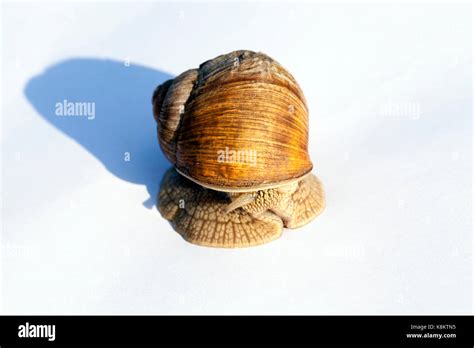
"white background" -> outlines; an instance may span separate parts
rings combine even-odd
[[[164,314],[459,314],[472,312],[472,102],[471,5],[357,5],[291,4],[146,3],[92,4],[4,3],[2,23],[2,161],[2,312],[12,314]],[[153,206],[162,174],[168,167],[157,144],[150,100],[154,86],[215,56],[238,49],[249,49],[269,54],[291,71],[301,85],[310,106],[310,155],[327,192],[327,208],[321,216],[303,228],[287,231],[274,243],[247,249],[223,250],[195,246],[184,241]],[[54,104],[63,100],[96,102],[96,119],[59,119],[54,116]],[[131,153],[131,162],[123,161],[124,151]]]

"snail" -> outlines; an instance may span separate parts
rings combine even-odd
[[[308,108],[303,92],[292,75],[277,62],[265,54],[241,50],[218,56],[200,65],[198,69],[187,70],[175,78],[167,81],[157,87],[152,96],[153,113],[157,126],[159,144],[165,156],[174,165],[163,177],[158,199],[158,210],[187,241],[195,244],[214,247],[242,247],[258,245],[274,240],[281,236],[283,228],[296,228],[304,225],[320,214],[325,204],[323,187],[318,178],[311,173],[313,166],[308,153]]]

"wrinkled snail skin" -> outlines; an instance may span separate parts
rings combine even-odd
[[[297,190],[290,196],[276,204],[271,210],[256,209],[246,206],[226,212],[227,207],[231,201],[228,194],[223,192],[207,189],[187,179],[178,173],[174,168],[170,168],[164,176],[157,199],[158,203],[158,208],[163,217],[169,221],[173,227],[185,240],[198,245],[211,247],[230,248],[250,247],[270,242],[280,237],[284,227],[295,228],[305,225],[321,213],[324,208],[324,194],[321,183],[314,175],[309,175],[297,182],[298,186]],[[265,197],[265,191],[260,193],[261,197]]]
[[[281,235],[283,227],[294,228],[304,225],[321,213],[324,207],[324,193],[320,181],[310,173],[313,167],[307,150],[308,138],[308,109],[304,95],[293,76],[278,63],[267,55],[250,51],[236,51],[215,58],[181,74],[174,79],[166,81],[155,89],[152,99],[154,117],[156,121],[160,148],[174,167],[167,172],[161,184],[158,208],[162,214],[185,239],[195,244],[218,247],[240,247],[257,245],[276,239]]]

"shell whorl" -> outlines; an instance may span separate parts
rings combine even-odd
[[[235,51],[204,62],[198,69],[188,70],[174,79],[165,82],[156,89],[153,98],[154,115],[158,125],[158,134],[160,145],[166,156],[182,174],[204,186],[223,191],[242,190],[256,190],[279,185],[302,177],[311,171],[312,166],[307,149],[308,137],[308,109],[304,95],[293,76],[276,61],[264,54],[250,51]],[[244,161],[232,156],[243,152]],[[232,158],[222,161],[222,154],[226,157],[230,152]]]
[[[156,88],[152,98],[153,110],[154,117],[157,123],[158,137],[160,145],[165,155],[171,163],[176,164],[176,146],[179,133],[178,132],[185,109],[185,105],[189,97],[198,75],[197,69],[191,69],[181,74],[174,79],[168,80]]]

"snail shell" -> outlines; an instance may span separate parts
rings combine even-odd
[[[248,51],[235,51],[205,62],[196,69],[189,70],[157,87],[153,96],[153,112],[157,123],[159,143],[164,153],[180,173],[200,185],[220,191],[237,192],[252,191],[281,186],[300,179],[312,170],[312,164],[307,150],[308,138],[308,109],[304,95],[294,77],[277,62],[265,54]]]

